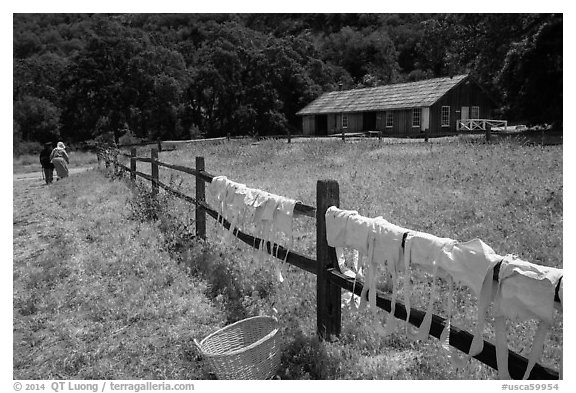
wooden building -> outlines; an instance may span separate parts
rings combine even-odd
[[[296,113],[302,117],[303,131],[304,135],[325,135],[346,132],[380,131],[385,134],[412,135],[427,132],[434,134],[460,130],[461,122],[473,119],[490,119],[494,103],[477,83],[466,74],[407,83],[394,84],[376,87],[331,92],[325,93]]]

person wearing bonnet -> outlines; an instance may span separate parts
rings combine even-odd
[[[68,155],[65,149],[66,148],[63,142],[58,142],[56,148],[54,148],[50,156],[50,161],[55,167],[58,178],[57,180],[67,177],[69,173],[68,169],[69,159]]]

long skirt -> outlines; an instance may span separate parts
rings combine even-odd
[[[59,178],[63,178],[68,177],[68,167],[67,163],[64,158],[59,157],[52,159],[52,162],[56,170],[57,175]]]

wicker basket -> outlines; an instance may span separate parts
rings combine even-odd
[[[258,316],[238,321],[219,330],[209,335],[199,343],[195,340],[197,346],[202,354],[212,367],[218,379],[238,379],[253,380],[268,379],[274,376],[278,368],[280,360],[280,352],[277,340],[278,332],[278,322],[274,317]]]

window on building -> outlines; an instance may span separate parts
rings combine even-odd
[[[386,127],[388,128],[392,128],[393,126],[393,112],[391,111],[387,111],[386,114]]]
[[[342,114],[342,128],[348,128],[348,115],[346,114]]]
[[[412,127],[420,127],[421,125],[421,109],[419,108],[413,108],[412,113]]]
[[[474,119],[479,119],[480,117],[480,110],[479,106],[472,106],[471,109],[471,118]]]
[[[442,106],[441,111],[441,126],[444,127],[449,127],[450,125],[450,106]]]

